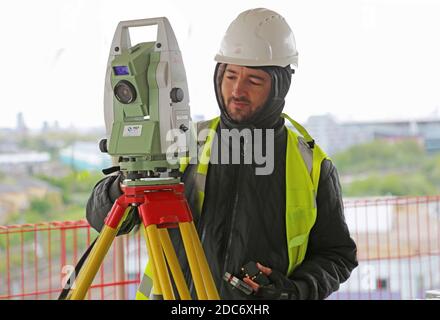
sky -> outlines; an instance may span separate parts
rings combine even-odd
[[[311,115],[332,113],[338,120],[375,120],[421,118],[440,116],[440,1],[417,0],[401,0],[361,1],[357,0],[259,1],[255,0],[239,1],[222,0],[215,5],[213,1],[87,0],[14,0],[4,4],[0,13],[0,58],[2,75],[0,79],[1,108],[0,127],[15,127],[17,112],[23,112],[26,125],[32,128],[41,128],[43,121],[58,122],[60,126],[91,127],[104,126],[103,101],[105,70],[113,34],[119,21],[166,16],[174,29],[185,65],[190,97],[191,113],[209,118],[219,114],[213,87],[214,57],[229,23],[241,12],[249,8],[265,7],[276,11],[286,18],[294,33],[299,54],[299,65],[286,100],[285,112],[302,123]],[[145,41],[141,33],[138,41]]]

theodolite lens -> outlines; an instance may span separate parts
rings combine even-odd
[[[136,90],[134,86],[128,81],[124,80],[120,80],[116,85],[114,89],[114,93],[116,97],[120,102],[124,104],[128,104],[136,100]]]

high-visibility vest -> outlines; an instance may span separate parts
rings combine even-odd
[[[306,253],[309,234],[315,222],[317,213],[316,198],[322,161],[329,158],[314,141],[305,129],[298,123],[285,114],[281,116],[289,120],[302,136],[287,128],[286,175],[286,226],[287,244],[289,263],[287,271],[288,277],[296,267],[302,263]],[[204,203],[206,179],[208,172],[212,144],[220,119],[219,117],[199,123],[197,132],[206,128],[211,129],[204,142],[197,166],[195,181],[195,186],[197,190],[197,206],[198,214],[202,213]],[[135,299],[147,299],[151,292],[151,269],[148,265]],[[180,169],[183,173],[189,163],[190,158],[182,158]]]

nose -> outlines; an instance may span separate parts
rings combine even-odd
[[[243,77],[240,76],[239,75],[233,85],[232,89],[232,93],[233,97],[238,98],[244,96],[245,96],[246,90],[244,81]]]

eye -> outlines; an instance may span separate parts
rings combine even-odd
[[[261,86],[262,84],[262,83],[250,80],[250,83],[253,85],[257,86]]]

